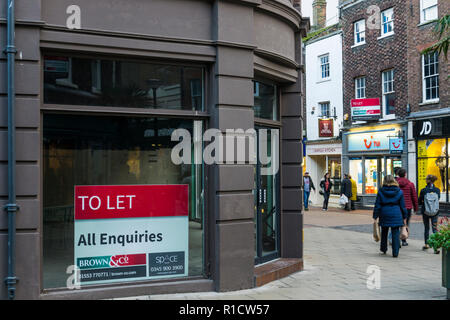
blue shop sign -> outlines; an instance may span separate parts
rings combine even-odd
[[[399,154],[403,153],[404,147],[403,138],[390,138],[389,141],[389,149],[391,154]]]

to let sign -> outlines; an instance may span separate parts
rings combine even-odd
[[[357,121],[362,120],[360,121],[376,120],[380,119],[381,115],[381,106],[379,98],[369,98],[367,99],[355,99],[351,100],[351,113],[353,121]]]
[[[77,267],[78,276],[76,282],[82,284],[91,284],[186,276],[188,268],[189,223],[188,219],[189,207],[188,185],[114,185],[112,186],[75,186],[74,213],[74,263]]]

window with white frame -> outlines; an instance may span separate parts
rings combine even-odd
[[[354,23],[354,39],[355,45],[362,44],[366,43],[365,42],[365,20],[363,19],[364,20],[360,20]]]
[[[319,103],[319,107],[321,112],[321,117],[327,118],[330,117],[330,102],[321,102],[323,103]]]
[[[319,57],[320,65],[320,78],[321,80],[328,79],[330,76],[330,69],[329,54],[327,54]]]
[[[366,98],[366,77],[360,77],[355,79],[355,95],[356,99]]]
[[[438,18],[438,1],[436,0],[420,0],[420,11],[421,9],[420,15],[420,19],[421,23],[423,23],[434,20]]]
[[[438,69],[439,65],[438,60],[438,52],[427,54],[422,56],[422,62],[423,68],[422,72],[423,76],[423,102],[435,101],[439,99],[439,73]]]
[[[386,70],[386,71],[382,72],[382,91],[383,99],[382,103],[383,109],[383,116],[395,115],[395,102],[394,79],[394,69]]]
[[[394,19],[393,21],[394,16],[394,12],[393,8],[391,8],[381,12],[381,36],[385,36],[390,35],[394,33]]]

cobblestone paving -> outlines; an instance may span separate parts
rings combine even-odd
[[[304,270],[258,288],[233,292],[219,293],[214,292],[147,296],[135,297],[128,299],[186,299],[251,300],[255,299],[262,300],[293,299],[299,300],[336,299],[356,300],[377,299],[389,300],[394,299],[408,300],[413,299],[446,299],[446,290],[441,285],[441,254],[437,255],[431,250],[425,251],[421,249],[423,244],[421,240],[409,239],[409,246],[402,248],[398,258],[392,258],[390,247],[386,255],[379,254],[379,243],[373,242],[371,233],[359,232],[335,228],[339,223],[339,217],[331,217],[338,221],[334,224],[330,222],[330,218],[326,217],[327,221],[323,225],[304,227]],[[370,266],[377,266],[380,271],[380,289],[368,289],[367,282],[369,275],[366,270]],[[354,217],[352,221],[358,225],[365,219],[370,223],[371,219],[370,215],[362,214]],[[348,215],[342,217],[341,225],[349,226]],[[305,226],[311,221],[308,217],[315,212],[310,210],[305,217]]]

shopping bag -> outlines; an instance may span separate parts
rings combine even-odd
[[[348,198],[344,195],[342,195],[339,200],[339,204],[342,206],[345,206],[348,202]]]
[[[401,229],[400,238],[401,240],[405,240],[408,239],[409,235],[409,231],[407,226],[403,226]]]
[[[373,240],[374,238],[375,242],[379,242],[381,237],[380,234],[380,229],[379,225],[377,221],[374,221],[373,226]]]

